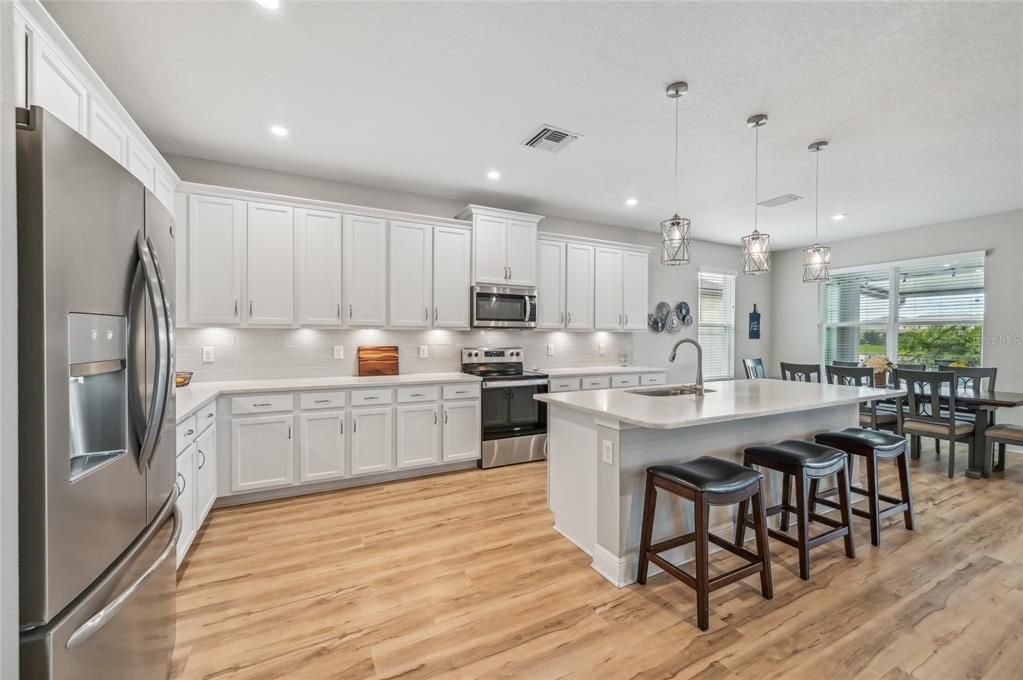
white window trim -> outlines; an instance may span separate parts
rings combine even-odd
[[[699,337],[699,330],[701,326],[730,328],[731,348],[732,357],[729,363],[729,372],[727,376],[718,376],[704,379],[705,382],[710,382],[730,380],[734,380],[736,375],[735,362],[737,318],[736,318],[738,307],[737,303],[738,271],[730,269],[701,266],[698,268],[697,289],[697,317],[696,321],[697,333],[697,341]],[[733,278],[732,289],[732,300],[733,306],[731,324],[727,326],[716,324],[701,324],[702,310],[700,304],[700,277],[701,273],[729,276]]]

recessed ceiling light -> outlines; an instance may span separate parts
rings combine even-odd
[[[270,128],[271,133],[277,136],[284,137],[289,136],[289,131],[286,127],[279,125],[272,125]]]
[[[633,207],[637,205],[638,203],[638,199],[634,198],[629,198],[625,200],[625,205],[629,207]]]
[[[280,5],[280,0],[256,0],[254,1],[262,7],[267,9],[274,10],[279,9]]]
[[[842,221],[846,216],[845,214],[839,213],[840,214],[836,214],[832,215],[832,220],[837,221]]]
[[[496,180],[500,179],[501,175],[500,171],[495,170],[491,170],[487,172],[487,178],[491,180]]]

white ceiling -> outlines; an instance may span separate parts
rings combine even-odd
[[[681,104],[680,213],[693,219],[693,237],[731,243],[753,226],[753,132],[744,125],[749,114],[768,113],[771,122],[761,130],[761,200],[791,191],[808,200],[761,211],[761,225],[779,247],[803,246],[813,238],[813,157],[805,147],[817,139],[831,140],[823,162],[821,214],[848,213],[842,224],[823,219],[824,240],[1023,208],[1023,3],[337,3],[284,1],[276,13],[247,0],[236,2],[45,2],[46,6],[158,147],[165,152],[648,230],[672,214],[673,103],[663,95],[666,84],[684,78],[691,88]],[[521,147],[528,134],[546,122],[584,135],[559,155]],[[291,128],[286,140],[268,134],[272,122]],[[494,167],[503,174],[497,183],[484,177]],[[635,209],[623,205],[627,196],[640,199]]]

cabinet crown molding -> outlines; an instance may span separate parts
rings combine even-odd
[[[625,251],[630,251],[647,254],[651,252],[656,248],[636,244],[568,235],[559,234],[551,232],[538,232],[537,237],[537,241],[544,241],[566,243],[573,243],[592,246],[609,247]]]
[[[474,216],[481,215],[505,219],[512,219],[538,223],[545,218],[545,216],[490,207],[473,204],[469,204],[461,211],[456,215],[456,219],[465,220],[471,220]]]

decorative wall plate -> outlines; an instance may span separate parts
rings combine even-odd
[[[661,301],[657,305],[655,309],[655,315],[663,321],[666,321],[667,317],[672,311],[672,307],[667,302]]]
[[[683,326],[687,327],[692,326],[694,320],[691,314],[687,314],[681,318],[681,322]]]
[[[665,324],[664,320],[652,312],[651,314],[648,314],[648,327],[655,332],[661,332],[664,330]]]
[[[689,304],[683,301],[678,303],[675,308],[675,312],[680,319],[684,319],[685,317],[690,315],[691,310]]]
[[[674,334],[678,333],[682,327],[682,321],[673,310],[667,317],[665,324],[666,329],[669,333]]]

